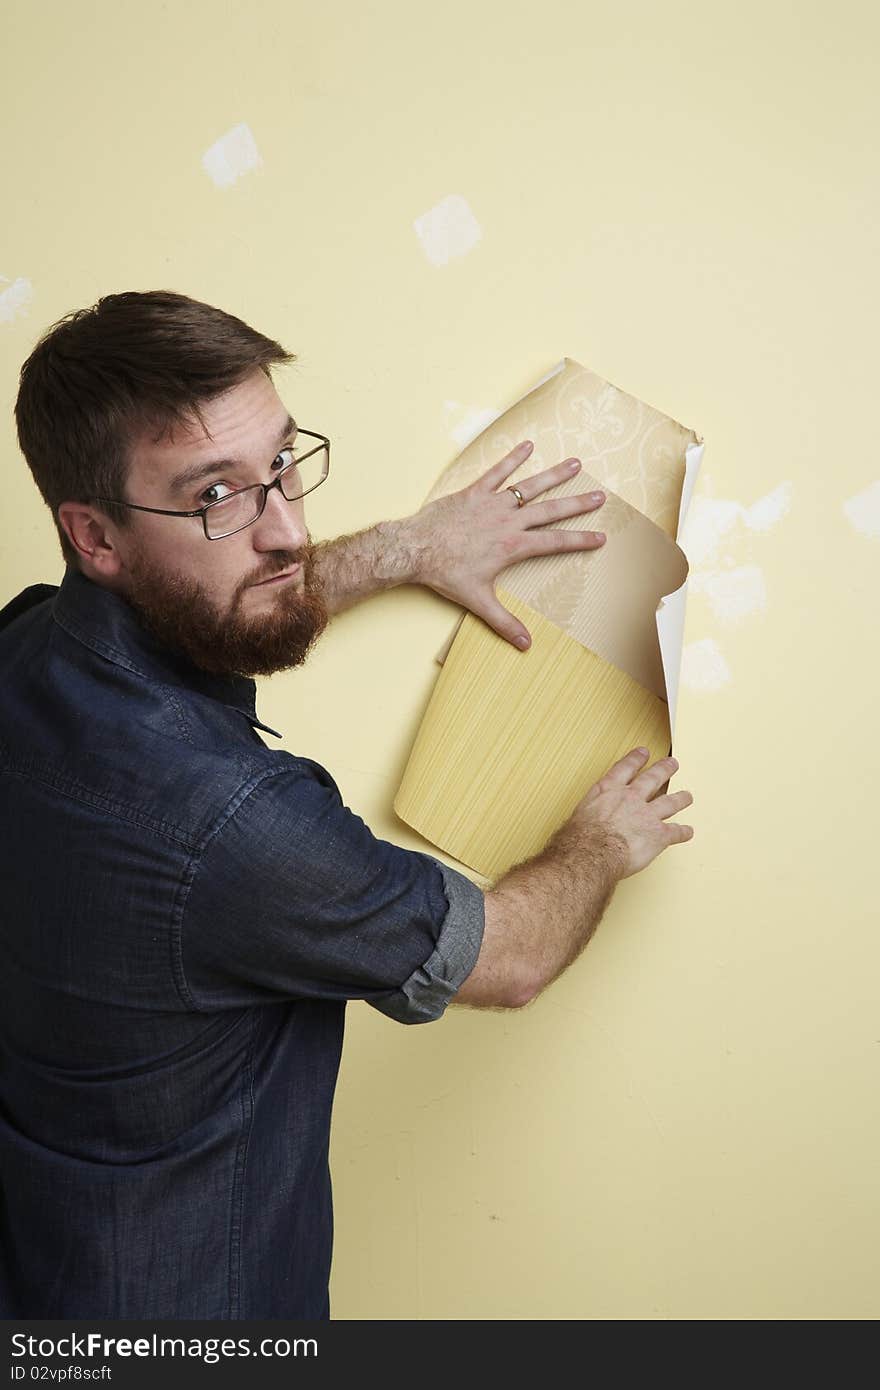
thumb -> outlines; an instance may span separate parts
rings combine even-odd
[[[481,596],[481,602],[473,607],[473,611],[480,617],[500,636],[521,650],[527,649],[531,644],[530,634],[520,621],[503,606],[492,591]]]

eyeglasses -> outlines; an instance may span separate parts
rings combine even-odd
[[[225,496],[192,511],[170,511],[103,497],[91,498],[97,502],[109,502],[136,510],[171,516],[202,517],[206,539],[217,540],[233,534],[254,523],[263,513],[269,491],[277,486],[286,500],[294,502],[319,486],[328,477],[330,460],[330,440],[325,436],[299,428],[295,444],[282,449],[279,454],[292,454],[292,460],[283,466],[270,484],[259,483],[230,492]],[[321,441],[309,447],[307,440]],[[300,443],[300,435],[308,438]]]

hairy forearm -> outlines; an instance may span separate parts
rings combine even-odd
[[[487,896],[497,904],[499,923],[503,923],[505,956],[526,982],[526,994],[532,997],[558,977],[580,954],[598,926],[617,884],[625,874],[626,847],[622,840],[594,825],[586,826],[572,818],[563,824],[537,856],[516,866],[495,883]]]
[[[316,544],[314,548],[315,572],[322,587],[324,600],[331,616],[374,594],[401,584],[420,582],[421,547],[409,518],[383,522],[362,531]]]

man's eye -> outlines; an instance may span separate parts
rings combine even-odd
[[[229,488],[227,484],[220,482],[210,486],[200,495],[199,505],[204,505],[220,500],[224,497],[242,489]],[[281,465],[282,469],[288,467],[295,458],[295,446],[285,446],[276,457],[276,461],[286,455],[291,456]],[[227,493],[217,494],[219,488],[228,488]]]
[[[229,493],[225,494],[218,494],[218,489],[227,487],[226,483],[218,483],[211,486],[202,493],[200,499],[200,505],[204,505],[219,500],[221,495],[228,495],[235,489],[229,489]]]

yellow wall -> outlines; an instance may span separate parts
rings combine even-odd
[[[525,1012],[451,1011],[433,1026],[401,1028],[361,1004],[350,1005],[332,1148],[337,1224],[332,1313],[339,1318],[873,1318],[878,1316],[877,737],[877,605],[880,503],[873,411],[877,365],[877,15],[870,3],[574,3],[285,3],[165,5],[7,1],[4,16],[0,346],[4,512],[2,598],[64,572],[53,528],[17,448],[12,414],[19,366],[47,324],[113,290],[171,288],[232,310],[300,356],[275,382],[301,422],[332,437],[334,473],[306,510],[319,539],[416,509],[473,415],[499,412],[566,353],[706,437],[689,548],[692,574],[675,742],[696,835],[623,884],[587,954]],[[305,669],[263,683],[260,713],[294,749],[323,762],[375,833],[424,848],[390,811],[398,776],[456,609],[436,596],[407,588],[340,616]],[[448,196],[460,198],[462,251],[443,261],[429,232]]]

